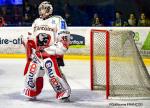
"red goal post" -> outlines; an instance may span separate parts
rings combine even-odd
[[[92,43],[94,43],[93,38],[94,35],[92,34],[95,32],[101,32],[105,34],[106,44],[105,43],[106,47],[105,45],[106,56],[105,54],[106,58],[106,99],[108,99],[109,93],[109,84],[110,86],[109,81],[109,70],[110,72],[109,67],[109,32],[106,30],[102,30],[92,29],[90,33],[90,70],[91,76],[90,74],[91,79],[90,83],[91,81],[91,90],[95,89],[93,88],[94,86],[93,81],[94,83],[93,75],[94,77],[93,73],[94,69],[93,71],[93,60],[94,62],[93,57],[93,50],[94,52],[93,47],[94,44]]]

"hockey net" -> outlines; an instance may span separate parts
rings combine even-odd
[[[91,30],[91,35],[90,40],[91,38],[90,47],[90,56],[91,64],[90,62],[91,68],[91,89],[94,90],[98,89],[105,90],[106,90],[106,98],[112,97],[123,98],[145,98],[143,97],[149,98],[150,96],[150,77],[148,72],[143,62],[139,52],[135,44],[134,39],[134,33],[131,31],[125,30],[127,31],[116,31],[96,30]]]

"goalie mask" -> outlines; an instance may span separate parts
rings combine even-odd
[[[53,8],[51,4],[50,3],[50,2],[45,1],[41,3],[38,8],[39,14],[42,19],[46,18],[52,14],[53,10]]]

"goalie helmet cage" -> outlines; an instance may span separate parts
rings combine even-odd
[[[97,90],[95,89],[102,90],[106,90],[106,97],[107,99],[111,98],[116,99],[145,99],[150,98],[150,77],[145,65],[144,64],[137,47],[134,41],[134,32],[126,30],[117,30],[113,31],[101,30],[92,29],[90,35],[90,61],[91,81],[91,90]]]

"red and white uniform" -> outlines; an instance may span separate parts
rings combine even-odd
[[[24,73],[25,77],[25,84],[24,95],[31,97],[38,96],[36,95],[40,94],[43,87],[43,77],[45,73],[48,75],[50,84],[51,84],[54,89],[56,93],[56,98],[59,99],[65,98],[70,96],[71,90],[63,74],[62,74],[57,62],[57,57],[62,56],[63,56],[66,51],[67,51],[69,44],[70,33],[68,32],[66,23],[62,17],[58,16],[51,16],[47,19],[37,18],[32,25],[32,28],[31,35],[28,36],[27,41],[23,41],[25,42],[24,44],[27,50],[27,62]]]

